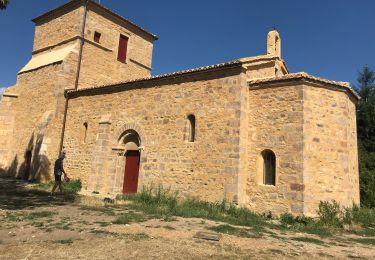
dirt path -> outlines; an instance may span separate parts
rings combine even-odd
[[[48,193],[27,189],[26,184],[12,180],[0,178],[0,259],[132,259],[247,259],[252,258],[256,259],[325,258],[349,258],[374,259],[375,253],[375,246],[357,243],[349,236],[332,237],[323,239],[316,236],[276,230],[270,230],[256,237],[245,237],[223,234],[220,241],[216,242],[193,238],[195,233],[224,223],[200,219],[177,218],[144,220],[140,214],[124,207],[91,207],[86,201],[74,202],[74,197],[65,195],[52,198],[48,197]],[[132,216],[132,224],[113,224],[119,215]]]

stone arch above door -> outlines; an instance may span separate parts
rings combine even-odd
[[[141,139],[137,131],[136,131],[132,129],[127,129],[129,130],[125,130],[119,138],[117,143],[117,147],[118,149],[129,150],[138,150],[138,149],[141,145]]]
[[[141,128],[141,127],[134,123],[126,123],[118,130],[113,141],[113,145],[117,147],[121,138],[122,138],[127,131],[134,131],[138,134],[140,141],[139,146],[144,146],[146,142],[146,139],[143,131]]]

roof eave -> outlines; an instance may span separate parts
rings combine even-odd
[[[36,24],[37,24],[48,18],[54,14],[60,11],[62,11],[68,8],[73,7],[78,7],[84,4],[84,0],[73,0],[75,1],[70,1],[67,3],[49,11],[31,20]]]
[[[282,77],[275,77],[266,79],[262,79],[258,80],[248,81],[248,85],[251,86],[256,87],[260,87],[261,85],[272,84],[278,84],[284,82],[288,82],[301,80],[307,82],[322,84],[328,85],[334,87],[344,90],[352,96],[355,100],[357,103],[361,98],[358,94],[348,83],[338,82],[319,78],[309,75],[306,73],[297,73],[295,74],[287,74],[286,76]]]
[[[221,70],[238,68],[243,69],[242,63],[238,60],[234,60],[234,61],[202,67],[197,68],[188,70],[181,71],[173,73],[159,75],[146,78],[137,79],[108,85],[92,87],[93,88],[87,88],[75,90],[67,90],[66,94],[68,98],[72,95],[84,92],[89,93],[93,91],[96,91],[108,89],[113,89],[118,87],[122,87],[131,84],[149,82],[183,77],[187,75],[207,73]]]
[[[59,12],[62,12],[69,8],[73,8],[79,7],[84,5],[85,0],[74,0],[47,12],[31,20],[36,24],[41,23],[41,22]],[[158,40],[158,36],[152,33],[147,31],[138,25],[131,21],[119,15],[107,8],[93,1],[89,0],[87,4],[92,5],[113,16],[133,26],[139,30],[143,32],[152,37],[154,41]]]
[[[158,36],[148,31],[131,21],[125,18],[111,10],[107,8],[102,5],[98,4],[98,3],[93,1],[89,1],[89,4],[101,9],[103,11],[119,19],[128,23],[138,29],[150,36],[155,40],[158,40]]]

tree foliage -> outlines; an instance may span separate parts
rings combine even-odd
[[[9,2],[9,0],[0,0],[0,8],[1,10],[6,9],[7,6]]]
[[[357,90],[362,98],[357,105],[357,123],[359,155],[360,185],[361,199],[361,205],[369,207],[375,207],[375,72],[371,70],[368,66],[364,66],[363,70],[359,73]]]

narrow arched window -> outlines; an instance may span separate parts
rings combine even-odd
[[[269,150],[265,150],[262,152],[263,162],[263,181],[265,185],[275,185],[276,181],[276,157],[273,151]]]
[[[188,127],[189,132],[188,139],[189,142],[194,142],[195,140],[195,133],[196,121],[195,116],[191,114],[192,115],[189,115],[187,119],[188,119],[189,123]]]
[[[87,134],[88,128],[88,124],[86,121],[83,125],[82,132],[82,142],[85,143],[86,143]]]

